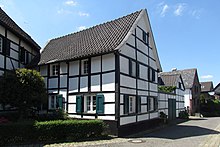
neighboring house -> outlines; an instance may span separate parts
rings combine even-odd
[[[213,82],[211,81],[207,81],[209,82],[200,82],[201,86],[201,95],[203,95],[205,99],[206,100],[210,99],[214,99],[214,96],[212,95],[215,95],[211,93],[213,92],[214,94],[213,90]]]
[[[39,55],[40,51],[40,46],[25,32],[3,11],[0,7],[0,76],[2,76],[5,71],[9,70],[13,70],[15,69],[24,67],[29,64],[36,55]]]
[[[220,101],[220,82],[213,90],[215,94],[215,99],[219,99]]]
[[[107,120],[115,130],[117,135],[125,134],[128,130],[132,131],[131,126],[141,129],[148,124],[149,120],[153,120],[158,117],[157,101],[158,97],[158,72],[162,71],[147,12],[146,10],[141,10],[126,16],[71,34],[50,40],[41,53],[41,58],[39,64],[41,75],[44,76],[49,97],[48,105],[50,110],[61,106],[71,117],[83,119],[100,119]]]
[[[26,66],[30,64],[35,57],[35,56],[39,56],[40,52],[40,46],[25,32],[3,11],[0,7],[0,78],[4,73],[5,71],[14,70],[18,68],[26,67]],[[0,110],[2,110],[1,105],[0,106]],[[36,63],[35,66],[37,65]]]
[[[192,69],[177,70],[177,69],[172,70],[172,74],[181,74],[185,88],[184,95],[185,106],[187,110],[188,110],[190,115],[194,115],[200,111],[200,95],[201,89],[199,80],[198,76],[197,69],[194,68]],[[166,73],[165,71],[164,73]]]
[[[170,120],[174,119],[179,116],[180,111],[184,111],[185,110],[184,99],[184,94],[185,88],[183,80],[181,74],[179,74],[171,72],[164,72],[166,73],[160,72],[158,78],[159,76],[159,78],[158,82],[160,86],[173,87],[175,87],[175,90],[171,92],[167,92],[159,91],[158,104],[158,108],[159,112],[164,112],[167,116],[168,114],[168,119]]]

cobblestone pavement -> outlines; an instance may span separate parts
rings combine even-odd
[[[73,147],[77,146],[96,147],[148,147],[220,147],[220,117],[206,118],[194,118],[196,117],[192,118],[188,121],[177,125],[169,126],[151,133],[141,133],[135,136],[136,137],[122,138],[117,138],[109,140],[93,141],[84,142],[78,143],[69,143],[59,144],[45,145],[45,147]]]

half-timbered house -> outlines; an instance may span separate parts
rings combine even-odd
[[[158,72],[162,70],[153,36],[147,12],[146,10],[141,10],[131,14],[78,32],[50,40],[41,53],[41,58],[39,64],[41,75],[44,76],[49,99],[48,104],[48,109],[55,109],[61,106],[68,114],[71,117],[82,119],[101,119],[106,120],[111,123],[110,127],[115,130],[117,135],[124,134],[128,128],[141,128],[158,117],[158,109],[157,105],[158,93]]]

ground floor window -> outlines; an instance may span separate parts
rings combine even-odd
[[[49,109],[56,109],[56,104],[57,106],[56,101],[56,96],[55,95],[51,95],[50,97],[49,95]]]
[[[124,95],[124,114],[136,113],[134,112],[136,112],[136,97],[134,96]]]
[[[84,99],[84,103],[86,110],[85,108],[85,112],[91,113],[95,113],[96,111],[96,96],[94,95],[90,96],[85,96]]]
[[[49,104],[48,108],[51,109],[57,109],[57,108],[61,109],[65,108],[63,107],[63,103],[64,99],[62,95],[51,95],[49,96],[49,100],[48,104]]]
[[[148,102],[149,106],[148,107],[148,111],[155,111],[157,108],[157,102],[155,97],[148,97]]]
[[[135,97],[133,96],[129,96],[129,113],[135,113]]]

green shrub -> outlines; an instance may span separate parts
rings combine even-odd
[[[176,86],[158,86],[159,93],[160,92],[171,93],[176,90]]]
[[[33,122],[24,122],[14,123],[0,124],[0,145],[17,143],[30,142],[36,142],[41,141],[45,142],[50,141],[63,141],[70,140],[74,141],[83,140],[90,138],[93,138],[102,137],[105,127],[105,125],[103,121],[99,120],[53,120],[55,121]]]
[[[185,111],[180,111],[179,114],[179,118],[184,119],[188,119],[189,118],[189,114],[188,114],[187,110],[183,110]]]

